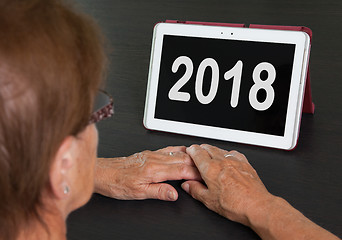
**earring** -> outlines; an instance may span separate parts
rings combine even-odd
[[[64,194],[68,194],[69,192],[70,191],[68,186],[65,186],[64,189]]]

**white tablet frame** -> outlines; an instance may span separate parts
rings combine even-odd
[[[198,25],[194,24],[165,23],[159,23],[155,26],[153,37],[148,81],[145,106],[144,119],[143,121],[145,128],[149,129],[215,139],[242,143],[275,148],[290,150],[295,147],[298,139],[302,107],[310,46],[310,38],[305,32],[297,31],[277,30],[246,28]],[[286,117],[285,132],[284,136],[278,136],[239,130],[208,126],[154,118],[155,112],[161,58],[164,34],[165,35],[211,38],[218,39],[224,39],[265,42],[295,44],[295,50],[287,113]]]

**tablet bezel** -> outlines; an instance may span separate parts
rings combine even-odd
[[[309,51],[310,47],[310,38],[306,33],[298,31],[274,30],[215,26],[193,25],[170,23],[158,23],[154,29],[150,64],[143,123],[146,128],[152,130],[156,130],[189,135],[242,143],[289,150],[294,148],[297,142],[299,131],[306,76]],[[284,136],[280,136],[216,127],[174,121],[154,118],[155,113],[160,66],[164,35],[196,37],[219,39],[225,39],[277,43],[284,43],[295,44],[295,49],[292,76],[289,97]]]

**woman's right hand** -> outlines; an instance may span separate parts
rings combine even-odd
[[[205,187],[201,182],[193,180],[186,181],[182,184],[182,188],[196,199],[204,203],[210,209],[233,221],[239,222],[250,227],[263,239],[315,239],[338,240],[339,238],[314,223],[307,218],[283,199],[275,196],[269,193],[253,168],[249,163],[244,155],[236,151],[226,151],[210,145],[193,145],[185,150],[191,157],[199,171],[206,185]]]
[[[251,211],[257,211],[269,201],[272,201],[275,197],[269,193],[257,174],[244,155],[236,151],[226,151],[210,145],[202,144],[204,145],[193,145],[186,150],[196,165],[206,186],[198,181],[190,180],[183,183],[182,188],[196,199],[204,203],[210,209],[231,220],[236,221],[248,226],[250,225],[248,217]]]

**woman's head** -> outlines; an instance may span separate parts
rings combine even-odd
[[[0,31],[2,35],[0,39],[0,171],[0,232],[7,232],[4,228],[13,228],[38,215],[37,209],[42,206],[42,192],[49,189],[53,192],[51,185],[51,178],[50,169],[63,144],[71,149],[76,141],[82,141],[88,137],[81,135],[88,131],[94,135],[94,126],[87,127],[92,108],[93,101],[104,74],[106,59],[104,52],[102,36],[93,21],[83,14],[75,11],[60,0],[0,0]]]

